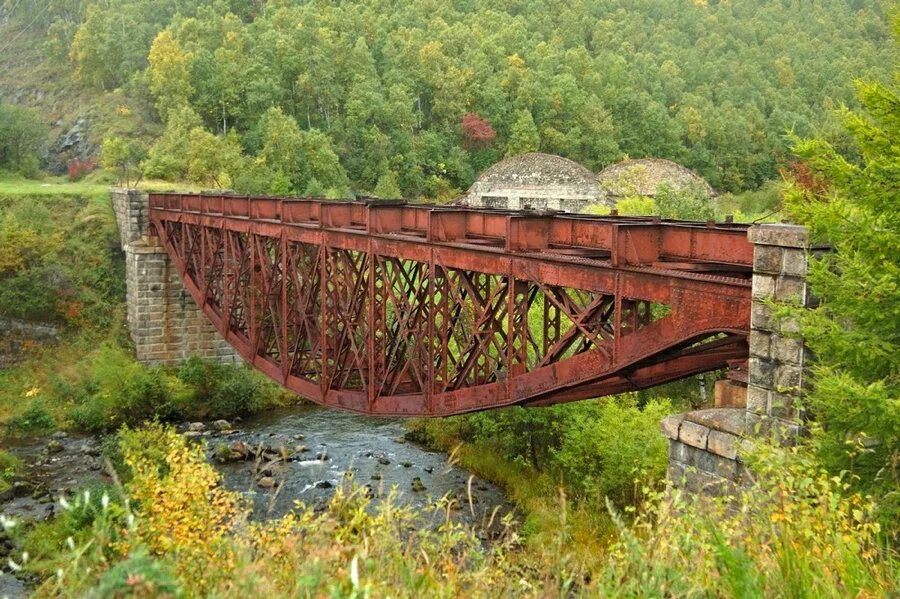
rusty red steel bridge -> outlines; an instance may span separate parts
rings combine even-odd
[[[163,244],[189,293],[220,333],[253,366],[287,388],[321,405],[364,413],[400,416],[447,415],[511,405],[547,405],[645,388],[741,362],[747,359],[753,254],[745,224],[669,221],[651,218],[512,211],[411,204],[399,201],[340,201],[224,195],[149,194],[150,235]]]

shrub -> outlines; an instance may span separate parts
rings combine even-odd
[[[201,417],[217,418],[238,415],[248,415],[270,406],[276,405],[285,392],[267,379],[247,367],[230,365],[204,360],[198,357],[192,357],[177,368],[176,373],[179,379],[194,389],[192,406],[182,406],[184,412]]]
[[[634,400],[626,396],[620,399],[609,399],[595,404],[596,410],[583,411],[567,423],[559,449],[555,451],[554,460],[570,487],[587,496],[608,497],[620,508],[638,504],[642,497],[644,485],[657,486],[664,478],[667,465],[667,441],[659,432],[659,422],[673,410],[669,401],[652,401],[639,410]]]
[[[128,597],[141,598],[176,597],[181,595],[180,588],[169,567],[159,560],[149,556],[143,547],[138,547],[123,561],[118,563],[102,575],[97,585],[91,594],[98,597]]]
[[[71,413],[71,418],[76,425],[86,430],[98,432],[117,428],[123,424],[140,422],[152,419],[165,419],[175,416],[178,412],[177,406],[191,403],[192,390],[179,380],[161,368],[145,367],[135,361],[123,349],[109,345],[105,345],[89,358],[91,366],[80,383],[86,392],[78,396],[79,403]]]
[[[93,160],[89,159],[84,161],[78,160],[73,160],[68,163],[67,168],[67,172],[68,180],[74,182],[82,179],[96,168],[96,164]]]
[[[22,413],[7,420],[5,424],[8,434],[12,436],[24,436],[37,434],[49,431],[56,427],[56,423],[53,417],[46,408],[44,402],[40,400],[32,400]]]
[[[10,485],[10,480],[16,476],[23,468],[23,463],[15,456],[5,451],[0,450],[0,494],[8,489]]]

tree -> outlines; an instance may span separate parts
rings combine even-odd
[[[330,137],[317,130],[302,131],[295,120],[276,107],[269,109],[260,121],[261,138],[262,146],[257,156],[269,169],[287,182],[285,193],[301,193],[308,187],[310,180],[316,179],[319,185],[327,189],[338,190],[342,194],[349,186],[347,176],[332,146]]]
[[[402,194],[397,181],[397,175],[392,171],[388,171],[379,178],[376,186],[373,191],[373,195],[378,198],[387,199],[395,199],[400,198]]]
[[[190,132],[188,143],[188,175],[191,181],[217,188],[228,188],[239,171],[243,163],[240,146],[234,132],[224,136],[217,136],[199,127]]]
[[[140,166],[141,161],[145,156],[145,151],[139,143],[119,137],[111,137],[104,139],[101,148],[101,162],[104,167],[117,173],[117,183],[124,186],[135,185],[142,179],[142,173]]]
[[[475,113],[467,113],[462,116],[461,121],[462,130],[465,143],[468,148],[475,148],[484,147],[490,144],[496,136],[496,132],[489,122]]]
[[[189,106],[184,105],[175,107],[169,112],[165,132],[150,149],[147,160],[142,165],[147,176],[170,180],[181,180],[187,178],[189,158],[188,145],[185,141],[189,138],[190,132],[202,125],[199,115]]]
[[[835,472],[847,470],[857,476],[853,484],[879,497],[884,521],[895,538],[900,534],[900,369],[900,148],[900,96],[896,90],[874,82],[859,85],[859,98],[864,111],[844,113],[844,123],[855,139],[861,160],[849,160],[823,139],[797,140],[794,151],[804,162],[795,167],[785,201],[790,214],[809,227],[815,241],[830,243],[832,250],[810,264],[808,276],[814,295],[820,299],[819,307],[794,312],[800,316],[803,336],[816,358],[812,367],[813,385],[807,399],[817,422],[815,442],[823,461]]]
[[[168,120],[169,114],[172,110],[188,106],[193,90],[190,79],[193,54],[183,50],[174,37],[170,30],[164,30],[158,34],[150,48],[149,57],[150,90],[156,98],[157,110],[164,120]]]
[[[47,139],[47,126],[38,112],[28,108],[14,105],[0,104],[0,169],[7,169],[30,177],[38,172],[39,154]]]
[[[516,112],[516,120],[511,128],[509,141],[506,146],[506,156],[511,156],[538,151],[540,144],[540,136],[530,110],[523,109]]]

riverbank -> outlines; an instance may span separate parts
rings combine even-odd
[[[437,504],[446,505],[451,522],[471,527],[484,543],[504,532],[504,517],[513,510],[500,488],[449,461],[447,455],[406,440],[404,422],[394,419],[367,417],[305,405],[232,421],[220,420],[179,424],[177,431],[193,445],[203,447],[206,458],[220,474],[223,488],[236,493],[250,510],[250,522],[282,519],[307,505],[315,514],[325,512],[337,493],[362,492],[374,510],[382,501],[423,515],[422,526],[438,526],[444,522],[443,512],[433,510]],[[75,433],[58,432],[50,435],[19,440],[7,445],[7,450],[23,464],[6,493],[0,493],[0,513],[37,532],[19,536],[17,543],[0,543],[0,557],[11,558],[27,549],[38,563],[45,562],[66,548],[53,545],[52,539],[60,536],[53,518],[64,513],[64,505],[72,505],[86,488],[95,493],[114,492],[115,479],[110,476],[110,464],[121,478],[124,466],[114,435],[103,438]],[[23,584],[34,585],[36,570],[26,569]],[[0,590],[15,598],[12,581]]]

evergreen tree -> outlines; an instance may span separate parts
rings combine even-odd
[[[810,228],[815,240],[830,244],[832,250],[810,264],[809,280],[814,295],[822,301],[818,307],[800,312],[803,336],[815,356],[813,385],[808,400],[817,423],[815,441],[824,461],[836,472],[847,470],[858,476],[853,483],[880,497],[883,516],[895,536],[900,534],[900,342],[900,146],[900,97],[895,89],[875,82],[859,85],[859,99],[865,110],[844,113],[845,124],[857,142],[860,161],[849,160],[821,138],[797,142],[795,152],[805,161],[796,165],[786,203],[792,215]]]

